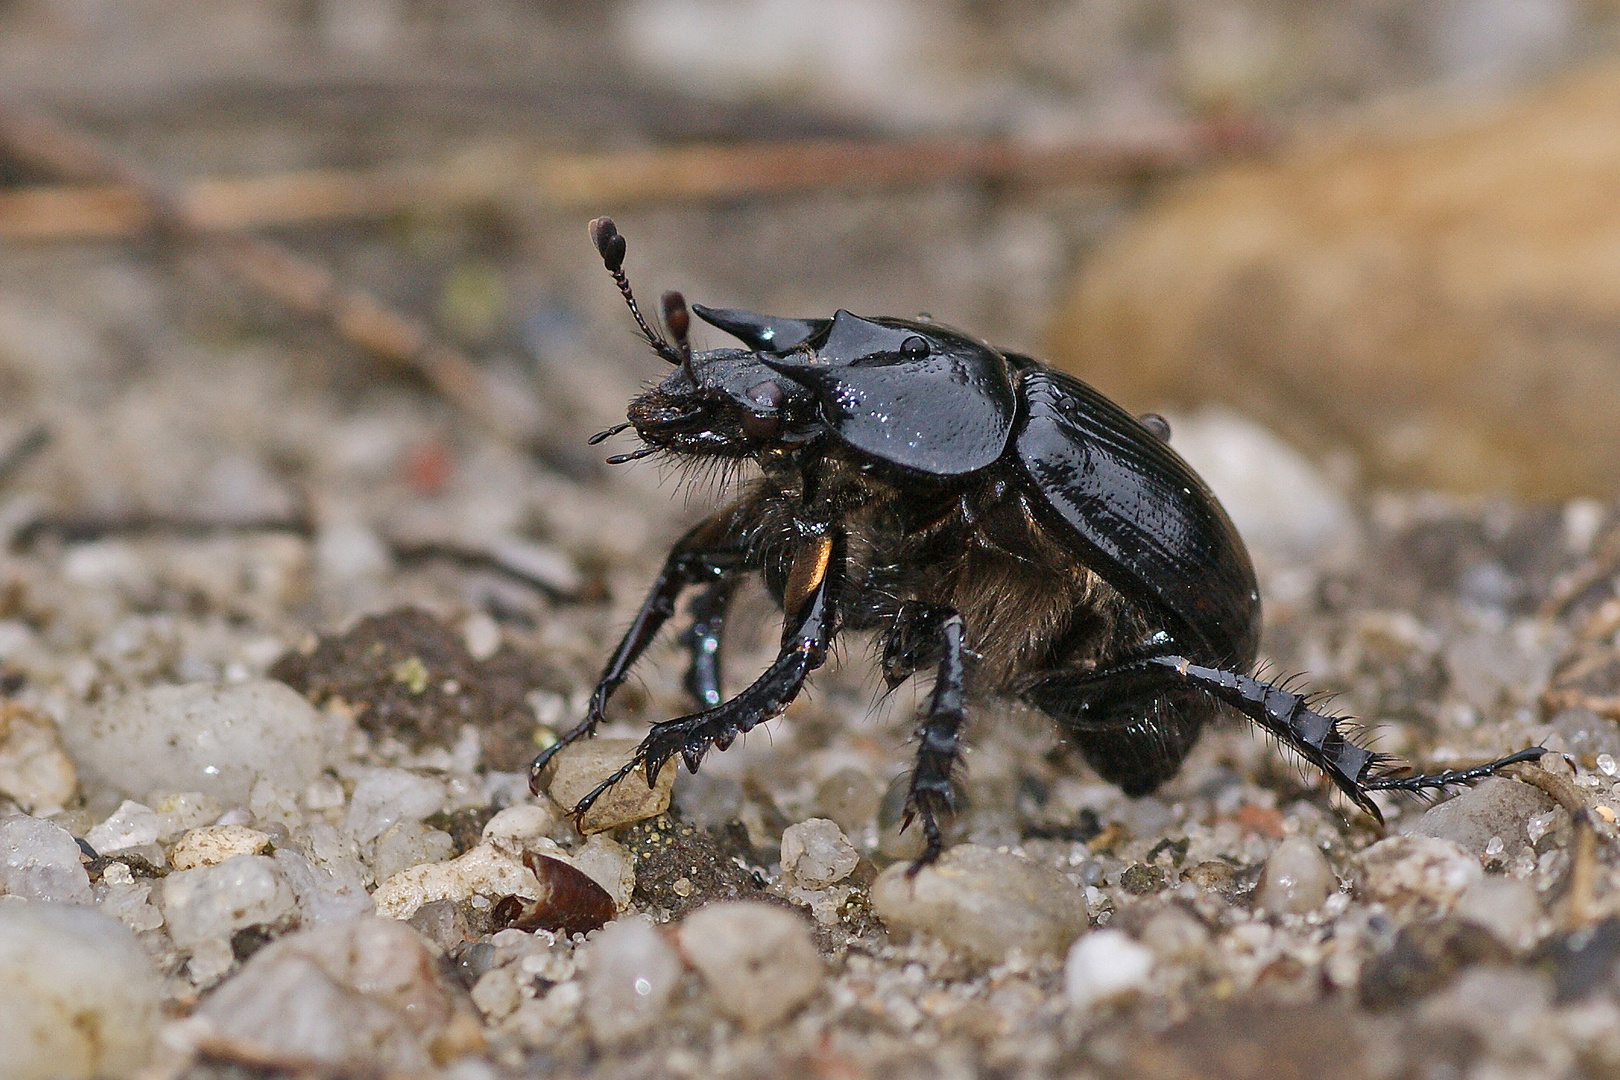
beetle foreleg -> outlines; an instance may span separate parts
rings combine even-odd
[[[845,549],[843,534],[835,531],[810,541],[794,557],[786,596],[790,602],[781,652],[766,672],[734,698],[698,713],[654,725],[629,761],[579,801],[572,811],[576,819],[583,816],[596,799],[637,767],[644,769],[650,787],[666,762],[679,752],[689,771],[695,774],[711,746],[726,750],[736,737],[779,715],[798,695],[808,674],[823,664],[837,623],[837,597],[842,584]]]
[[[540,774],[556,753],[581,738],[591,736],[603,718],[606,704],[673,613],[677,599],[688,586],[704,579],[719,580],[742,561],[743,554],[738,538],[747,518],[747,506],[740,502],[704,520],[676,543],[633,621],[605,667],[589,701],[585,718],[535,758],[530,767],[530,790],[538,792]]]
[[[943,844],[938,820],[954,811],[956,801],[952,774],[960,758],[960,730],[963,722],[964,648],[964,621],[958,612],[937,608],[935,649],[939,656],[936,680],[922,719],[914,734],[919,741],[901,828],[908,827],[914,817],[920,819],[927,845],[909,871],[912,875],[938,858]]]
[[[681,644],[691,653],[684,685],[700,708],[716,706],[722,701],[720,686],[720,641],[725,620],[736,586],[735,573],[722,572],[715,576],[691,604],[692,624],[680,637]]]

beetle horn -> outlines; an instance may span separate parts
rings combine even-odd
[[[642,315],[622,266],[627,250],[627,243],[610,217],[602,216],[590,221],[588,228],[589,234],[605,266],[613,277],[638,327],[657,353],[669,363],[678,365],[683,362],[683,354],[651,328]],[[678,336],[678,340],[685,339],[683,334]]]
[[[751,349],[758,352],[785,353],[797,348],[824,331],[832,324],[830,319],[800,319],[773,317],[742,310],[714,309],[693,303],[692,310],[698,317],[740,340]]]

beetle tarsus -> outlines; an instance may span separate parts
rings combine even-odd
[[[1370,777],[1363,785],[1367,790],[1388,790],[1415,793],[1437,790],[1468,783],[1494,775],[1507,766],[1524,762],[1536,762],[1547,752],[1543,747],[1533,746],[1495,760],[1465,769],[1451,770],[1430,774],[1412,774],[1387,772]]]

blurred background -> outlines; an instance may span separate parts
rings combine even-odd
[[[102,843],[126,798],[193,790],[172,749],[216,720],[169,713],[144,744],[84,718],[167,691],[279,678],[321,707],[330,743],[300,776],[220,797],[279,838],[388,809],[434,777],[416,820],[380,824],[340,863],[353,892],[466,849],[497,808],[530,801],[526,762],[575,721],[669,546],[718,496],[654,461],[608,466],[630,437],[588,445],[665,366],[645,348],[585,235],[590,218],[615,216],[645,308],[670,288],[699,303],[793,316],[922,313],[1072,370],[1133,411],[1167,414],[1175,446],[1214,486],[1253,551],[1266,604],[1265,667],[1341,695],[1334,706],[1377,729],[1377,748],[1443,768],[1535,744],[1570,754],[1592,794],[1620,805],[1620,501],[1620,3],[1604,0],[316,0],[0,0],[0,694],[40,716],[55,757],[0,731],[0,754],[51,764],[37,791],[0,786],[0,799]],[[1160,796],[1129,801],[1064,753],[1039,715],[976,707],[960,840],[1028,849],[1087,875],[1092,913],[1147,909],[1183,858],[1250,883],[1284,831],[1317,839],[1342,869],[1371,833],[1245,724],[1214,728]],[[836,818],[868,860],[909,859],[901,823],[917,690],[877,700],[863,648],[852,642],[787,714],[675,784],[678,813],[733,844],[670,866],[773,866],[789,823]],[[1329,985],[1323,941],[1373,941],[1346,922],[1300,923],[1300,962],[1221,938],[1214,1002],[1273,978],[1279,1002],[1315,1002]],[[605,733],[629,737],[690,708],[675,647],[662,643],[615,698]],[[1501,1014],[1460,1001],[1486,1046],[1608,1039],[1617,1025],[1583,1018],[1554,1029],[1546,1003],[1507,984]],[[1477,835],[1519,837],[1496,864],[1552,897],[1570,831],[1525,801]],[[1011,992],[977,1025],[1004,1044],[994,1069],[1048,1052],[1051,991],[1007,968]],[[1320,1053],[1319,1076],[1344,1076],[1352,1027],[1336,1003],[1304,1026],[1263,998],[1250,1014],[1277,1054]],[[128,910],[162,952],[172,1013],[184,1012],[242,956],[225,937],[189,973],[141,894]],[[774,657],[778,617],[756,590],[727,629],[728,687],[740,687]],[[549,1020],[512,1044],[599,1061],[575,1023]],[[272,713],[243,737],[245,761],[282,766],[288,737]],[[723,894],[679,875],[672,912]],[[1238,1038],[1246,1028],[1219,1016],[1188,1052]],[[1410,1060],[1452,1052],[1417,1028]],[[1385,808],[1397,829],[1423,814],[1411,803]],[[795,1030],[821,1055],[819,1019]],[[1612,971],[1612,933],[1592,968]]]
[[[1134,407],[1191,410],[1215,401],[1292,441],[1339,480],[1548,495],[1612,494],[1620,421],[1616,374],[1620,74],[1605,66],[1620,8],[1597,0],[1445,0],[1332,4],[1094,0],[922,3],[905,0],[791,0],[133,2],[11,0],[0,8],[0,91],[11,108],[1,178],[0,359],[13,416],[47,385],[104,395],[143,363],[172,359],[178,334],[291,347],[317,369],[297,377],[357,381],[421,366],[422,343],[390,325],[318,335],[333,313],[311,286],[361,290],[473,364],[507,431],[590,468],[574,436],[616,413],[621,391],[649,373],[579,235],[587,217],[612,211],[631,239],[631,273],[649,294],[675,286],[701,302],[793,313],[926,311],[996,342],[1054,358]],[[264,236],[303,259],[282,282],[254,254],[219,255],[220,238]],[[141,486],[103,476],[86,498],[134,499]]]

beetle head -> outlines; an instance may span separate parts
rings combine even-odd
[[[627,415],[646,446],[610,461],[630,460],[663,450],[737,458],[803,443],[826,431],[868,458],[930,476],[951,477],[984,468],[1000,458],[1007,445],[1017,409],[1007,361],[998,351],[958,331],[933,323],[891,318],[865,319],[840,309],[832,319],[794,319],[694,306],[697,316],[738,338],[747,348],[693,353],[688,340],[690,319],[685,301],[676,293],[664,294],[663,315],[674,342],[653,330],[641,315],[621,268],[626,246],[610,219],[600,218],[591,223],[591,236],[649,344],[678,370],[632,402]]]
[[[809,440],[821,429],[812,393],[761,363],[758,354],[743,349],[721,349],[687,354],[681,366],[629,404],[628,417],[648,449],[736,458],[750,456],[771,445],[792,445]]]
[[[819,418],[842,441],[871,458],[935,477],[955,476],[982,468],[999,459],[1007,444],[1017,407],[1006,360],[999,352],[965,334],[940,324],[887,317],[869,320],[840,309],[832,319],[782,319],[735,311],[718,311],[696,306],[697,316],[734,335],[753,348],[759,363],[812,395]]]

